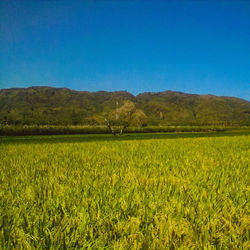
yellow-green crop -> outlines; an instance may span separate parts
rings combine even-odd
[[[0,242],[2,249],[60,249],[64,248],[115,249],[188,249],[218,249],[222,248],[239,249],[250,249],[249,236],[250,221],[249,212],[249,182],[250,136],[236,136],[232,137],[162,139],[152,140],[103,141],[75,143],[6,143],[0,144]]]

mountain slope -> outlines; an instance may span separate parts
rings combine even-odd
[[[166,92],[152,93],[147,93],[141,94],[136,97],[137,105],[144,111],[147,116],[152,117],[152,120],[156,120],[161,123],[182,124],[249,124],[250,120],[249,112],[250,108],[250,102],[238,98],[228,97],[220,97],[209,95],[201,95],[187,94],[179,92],[165,91]]]
[[[208,124],[233,124],[250,125],[250,102],[242,99],[230,97],[220,97],[209,95],[199,95],[187,94],[179,92],[167,91],[156,93],[143,93],[135,96],[125,91],[110,92],[102,91],[97,92],[75,91],[64,88],[40,87],[31,87],[29,88],[22,88],[4,89],[0,90],[0,123],[6,124],[95,124],[95,116],[104,112],[109,112],[122,104],[126,100],[133,101],[139,109],[142,109],[147,116],[145,123],[149,125],[180,125],[193,124],[197,125]]]

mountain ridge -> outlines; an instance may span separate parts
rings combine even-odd
[[[241,98],[225,96],[217,96],[209,94],[204,95],[194,94],[168,90],[160,92],[145,92],[134,95],[127,91],[97,91],[93,92],[72,90],[68,88],[56,88],[48,86],[33,86],[26,88],[16,88],[0,89],[0,124],[53,124],[57,125],[72,124],[98,125],[95,119],[95,115],[100,115],[105,112],[110,112],[127,100],[134,102],[137,108],[142,110],[146,115],[145,125],[192,125],[229,124],[250,125],[250,102]]]
[[[147,94],[156,94],[168,92],[172,93],[176,93],[189,95],[198,96],[207,96],[223,98],[233,98],[243,100],[249,102],[250,102],[250,100],[245,99],[240,97],[230,96],[226,96],[222,95],[222,96],[211,94],[198,94],[190,93],[179,91],[165,90],[156,92],[150,91],[141,92],[141,93],[135,95],[126,90],[107,91],[105,90],[92,91],[82,90],[77,90],[64,87],[53,87],[45,85],[41,85],[42,86],[19,87],[9,88],[0,88],[0,91],[17,90],[37,89],[50,88],[50,89],[67,90],[75,92],[92,93],[97,93],[101,92],[106,93],[128,93],[136,97],[140,95]]]

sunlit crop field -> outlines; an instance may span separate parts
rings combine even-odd
[[[15,143],[11,142],[0,143],[0,240],[2,249],[61,249],[65,248],[114,249],[183,249],[187,248],[200,249],[205,248],[214,249],[218,248],[250,249],[249,232],[250,225],[249,208],[249,184],[250,136],[244,136],[218,137],[135,140],[113,140],[49,143],[43,142]]]

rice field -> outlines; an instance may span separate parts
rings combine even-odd
[[[179,138],[172,138],[111,140],[107,139],[99,140],[80,140],[54,140],[43,137],[33,137],[18,139],[4,138],[0,142],[0,248],[5,249],[145,249],[250,249],[249,185],[250,135],[238,135],[238,136]]]

